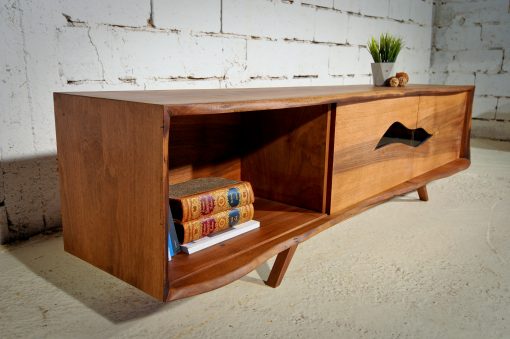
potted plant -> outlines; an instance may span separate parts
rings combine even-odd
[[[396,60],[399,53],[404,45],[403,40],[387,33],[380,35],[379,41],[372,37],[368,44],[368,49],[372,56],[374,61],[371,65],[372,68],[373,82],[375,86],[384,86],[385,80],[390,77],[392,72],[394,63]]]

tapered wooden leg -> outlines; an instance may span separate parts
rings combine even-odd
[[[274,288],[278,287],[281,283],[288,267],[297,248],[297,244],[284,251],[280,252],[277,256],[276,260],[272,268],[269,276],[265,284]]]
[[[419,197],[420,200],[423,201],[427,201],[429,200],[428,195],[427,189],[425,185],[423,186],[418,188],[417,190]]]

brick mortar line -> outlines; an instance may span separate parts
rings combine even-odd
[[[350,46],[354,47],[358,46],[363,47],[367,46],[363,44],[352,44],[347,41],[345,43],[325,41],[319,41],[295,38],[284,37],[282,38],[277,38],[266,36],[261,36],[233,33],[197,31],[190,31],[190,36],[195,37],[208,37],[230,39],[239,39],[252,41],[259,40],[278,42],[287,42],[304,43],[314,45],[341,46],[349,47]],[[140,27],[120,25],[108,24],[101,23],[95,24],[89,24],[85,22],[78,22],[74,21],[73,23],[63,27],[73,27],[91,29],[95,26],[97,27],[118,28],[129,31],[156,33],[182,34],[183,30],[173,29],[155,28],[147,26],[140,26]],[[402,49],[409,50],[424,50],[419,48],[411,48],[406,46]]]
[[[306,3],[301,3],[301,6],[305,7],[314,8],[317,10],[332,11],[342,13],[348,16],[353,16],[372,19],[384,20],[388,20],[400,23],[406,24],[410,24],[415,25],[421,27],[433,27],[433,22],[432,20],[431,25],[423,24],[415,21],[411,19],[403,20],[405,19],[398,19],[388,16],[382,17],[384,16],[379,16],[369,15],[358,12],[347,11],[332,7],[326,7],[318,5]]]
[[[284,37],[280,38],[276,38],[264,36],[246,35],[247,34],[228,33],[206,32],[197,31],[195,32],[191,31],[190,35],[194,37],[204,37],[204,36],[217,38],[234,39],[240,39],[250,41],[256,41],[258,40],[275,42],[292,43],[298,43],[314,45],[319,45],[335,47],[359,47],[366,48],[366,44],[352,44],[347,41],[345,43],[335,42],[319,41]],[[424,49],[420,48],[412,48],[404,46],[403,50],[412,51],[419,51],[430,50],[427,48]]]
[[[337,74],[329,73],[323,77],[319,74],[298,74],[274,76],[251,76],[240,82],[241,83],[249,83],[250,81],[265,80],[269,80],[273,81],[280,80],[288,80],[308,78],[311,79],[324,79],[345,78],[366,77],[370,77],[372,73],[363,73]],[[192,82],[209,81],[213,80],[222,81],[228,80],[227,76],[212,76],[206,77],[184,76],[170,76],[166,77],[152,76],[142,78],[142,80],[150,80],[158,82],[173,82],[188,81]],[[68,80],[67,85],[80,85],[94,83],[104,83],[104,80],[86,79],[78,79],[74,80]],[[130,83],[139,86],[143,84],[136,81],[140,78],[132,77],[127,78],[117,78],[122,83]],[[409,72],[410,75],[421,75],[426,72]],[[116,83],[108,83],[111,85]]]
[[[504,119],[499,119],[497,118],[491,119],[476,117],[472,117],[472,120],[479,121],[491,122],[491,121],[507,123],[510,123],[510,120]]]
[[[65,17],[68,24],[66,27],[81,27],[88,28],[94,26],[117,28],[129,31],[139,31],[156,33],[160,32],[177,34],[182,33],[183,29],[173,28],[166,28],[154,26],[153,19],[153,13],[151,13],[146,26],[133,26],[116,24],[106,23],[90,23],[83,21],[75,20],[65,13],[61,13]],[[351,16],[381,20],[387,20],[405,24],[410,24],[425,28],[429,26],[413,22],[412,20],[404,21],[387,17],[381,17],[364,15],[359,13],[347,12],[343,12],[337,9],[336,11],[347,14],[347,17]],[[216,35],[227,36],[225,35],[248,37],[251,35],[223,32],[222,21],[221,23],[220,32],[197,32],[191,30],[192,34],[204,34],[212,36]],[[259,38],[260,39],[275,40],[274,38],[265,36],[251,36],[255,39]],[[326,42],[320,41],[302,40],[305,41],[309,41],[313,43],[341,44],[342,43]],[[318,6],[323,10],[328,8]]]

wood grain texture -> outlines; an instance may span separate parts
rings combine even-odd
[[[398,121],[410,129],[415,129],[418,109],[419,97],[407,97],[405,98],[391,99],[341,106],[337,105],[332,178],[331,213],[338,211],[394,186],[412,177],[412,162],[414,148],[401,144],[391,144],[376,150],[378,142],[393,123]]]
[[[166,237],[167,173],[166,155],[168,151],[168,120],[161,106],[57,94],[54,95],[64,243],[65,250],[129,283],[160,300],[165,299],[166,261]]]
[[[169,228],[168,219],[170,215],[170,206],[168,198],[169,196],[169,142],[170,120],[170,115],[168,111],[164,109],[163,118],[163,123],[162,130],[163,128],[162,142],[163,162],[161,163],[162,179],[162,193],[164,198],[160,200],[160,218],[162,225],[163,223],[165,240],[163,243],[164,247],[164,268],[163,275],[164,273],[163,288],[163,296],[159,300],[165,301],[167,299],[169,291],[169,282],[167,278],[167,270],[168,266],[165,264],[169,261],[168,248],[168,236]],[[158,106],[157,110],[159,110]]]
[[[276,288],[280,285],[297,248],[297,245],[295,245],[290,247],[286,250],[279,253],[274,263],[269,276],[265,284],[271,287]]]
[[[417,126],[422,128],[432,135],[428,140],[414,150],[413,176],[420,175],[430,170],[459,158],[461,146],[463,130],[463,126],[465,122],[466,104],[466,93],[454,94],[456,95],[438,96],[420,97]]]
[[[248,112],[242,114],[243,137],[245,150],[241,163],[241,179],[250,182],[256,195],[260,197],[312,210],[325,212],[326,202],[327,165],[329,140],[329,109],[328,105],[259,112]]]
[[[407,96],[430,95],[442,95],[462,92],[470,90],[474,86],[409,85],[405,87],[390,88],[384,87],[376,87],[369,85],[353,85],[351,86],[325,86],[266,88],[179,90],[129,91],[74,92],[69,94],[126,101],[142,102],[152,104],[164,105],[171,111],[171,115],[196,115],[265,110],[328,104],[336,103],[341,104],[369,101],[384,98],[398,98]]]
[[[169,176],[170,184],[173,184],[196,178],[211,176],[223,177],[235,180],[241,180],[241,165],[242,145],[245,138],[242,133],[241,126],[241,114],[219,114],[212,116],[179,116],[171,117],[170,125]]]
[[[415,190],[432,181],[446,177],[465,169],[469,167],[470,161],[466,159],[459,159],[384,191],[328,216],[324,214],[317,213],[262,199],[257,199],[255,208],[256,212],[254,219],[261,221],[261,228],[225,242],[190,256],[179,254],[168,263],[169,269],[170,291],[167,301],[188,297],[218,288],[236,280],[247,274],[264,262],[275,255],[284,251],[351,217],[392,198]]]

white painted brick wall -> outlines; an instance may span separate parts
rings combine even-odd
[[[406,48],[397,61],[396,70],[409,71],[412,82],[429,82],[429,62],[432,34],[432,2],[419,0],[307,0],[297,1],[263,0],[25,0],[0,0],[0,75],[0,99],[3,104],[0,110],[0,241],[25,237],[60,224],[52,92],[61,91],[196,88],[371,84],[370,56],[365,47],[370,36],[388,32],[402,36],[406,41]]]
[[[286,3],[278,1],[262,1],[258,0],[254,1],[240,0],[223,0],[223,27],[223,32],[237,34],[260,37],[281,38],[309,40],[313,40],[316,8],[292,3]]]
[[[207,32],[220,32],[221,28],[221,0],[152,0],[152,23],[157,27],[167,28],[181,30],[189,30]]]
[[[26,66],[24,62],[26,55],[24,48],[23,38],[23,34],[20,29],[21,24],[21,12],[14,6],[9,6],[0,12],[0,27],[2,34],[2,41],[1,58],[2,66],[0,69],[1,74],[0,89],[0,99],[3,104],[0,109],[2,113],[1,118],[0,144],[1,160],[16,157],[28,157],[34,154],[34,147],[32,129],[30,108],[28,104],[28,92],[26,74]]]
[[[62,27],[57,33],[58,46],[57,44],[59,63],[59,72],[66,82],[71,81],[82,81],[86,79],[90,81],[96,81],[101,82],[104,78],[103,69],[95,47],[92,43],[92,35],[91,28],[83,27]],[[89,43],[82,42],[89,40]]]
[[[475,73],[445,72],[440,73],[434,73],[430,75],[430,82],[434,84],[462,85],[475,85]]]
[[[498,98],[496,114],[496,119],[499,120],[510,121],[510,98],[505,97],[502,97]]]
[[[355,46],[331,46],[329,53],[329,74],[334,75],[343,75],[354,74],[358,73],[356,68],[352,65],[359,65],[360,53],[359,47]]]
[[[507,48],[510,44],[510,31],[504,27],[510,27],[510,18],[506,24],[497,23],[491,24],[486,24],[482,26],[481,35],[482,45],[487,48]]]
[[[329,42],[341,44],[345,44],[347,42],[348,22],[348,14],[337,11],[319,9],[316,11],[314,33],[314,41],[321,42]]]
[[[474,102],[472,135],[477,136],[510,140],[510,121],[508,105],[510,98],[510,24],[509,2],[505,0],[476,0],[472,1],[443,1],[434,3],[434,41],[431,59],[431,71],[430,82],[442,84],[475,84],[476,88]]]
[[[128,1],[124,0],[90,0],[84,1],[68,0],[64,0],[59,4],[55,1],[39,1],[44,6],[50,3],[50,7],[57,9],[57,14],[64,13],[76,21],[80,21],[89,24],[104,24],[121,25],[135,27],[145,27],[150,16],[151,8],[151,0]],[[27,3],[32,5],[38,1],[32,1]]]
[[[496,73],[501,70],[503,58],[503,50],[464,50],[457,53],[453,54],[453,60],[448,65],[447,70],[455,72],[463,72],[467,71],[472,72],[477,72]]]
[[[349,16],[348,33],[347,40],[349,44],[354,45],[366,45],[368,40],[372,36],[369,31],[380,32],[379,34],[373,34],[377,36],[381,33],[388,32],[395,32],[394,27],[401,26],[402,29],[407,25],[398,25],[393,21],[385,19],[359,16],[351,15],[353,16]],[[403,29],[398,31],[398,35],[402,36],[407,33]]]
[[[475,96],[473,103],[473,117],[480,118],[488,120],[494,120],[496,116],[496,109],[498,105],[498,98],[491,96]]]
[[[316,44],[310,45],[299,42],[286,42],[282,44],[273,41],[252,40],[248,42],[247,62],[248,66],[246,71],[249,77],[267,76],[270,77],[284,77],[288,79],[305,76],[316,77],[324,77],[328,75],[328,68],[329,46]]]
[[[360,4],[360,12],[365,15],[369,16],[380,17],[387,17],[389,10],[389,0],[359,0]]]
[[[356,67],[354,73],[356,75],[371,75],[371,64],[373,61],[372,57],[366,46],[359,46],[359,60]],[[396,60],[395,67],[395,71],[400,70],[404,70],[409,71],[411,67],[411,63],[408,62],[402,57]],[[400,52],[404,55],[405,51]],[[416,74],[413,74],[413,79]],[[425,83],[428,83],[428,78],[427,80]],[[413,81],[417,83],[415,79]],[[428,60],[426,63],[429,64]],[[411,72],[408,73],[411,74]]]
[[[309,4],[318,6],[326,8],[333,8],[333,6],[334,0],[302,0],[301,2],[304,4]]]
[[[479,95],[488,95],[498,97],[505,97],[509,96],[510,92],[510,73],[490,74],[485,74],[481,73],[476,75],[476,81],[475,83],[477,87],[476,92]]]
[[[455,22],[453,26],[437,28],[436,27],[434,35],[435,41],[435,47],[439,50],[446,50],[455,51],[464,50],[468,48],[481,49],[482,47],[480,38],[481,34],[481,27],[477,26],[455,25]]]
[[[411,2],[407,0],[394,0],[396,1],[391,1],[389,5],[389,17],[398,20],[405,21],[410,19],[411,17]]]
[[[411,1],[411,9],[410,13],[411,17],[410,19],[414,22],[426,26],[430,26],[430,22],[432,21],[433,11],[431,7],[433,1],[429,0],[423,1]]]
[[[503,72],[510,72],[510,47],[508,47],[504,49],[504,57],[502,69]]]
[[[345,12],[354,13],[360,13],[360,1],[358,0],[334,0],[334,8]]]
[[[482,1],[478,0],[472,1],[468,4],[464,1],[460,0],[461,1],[443,1],[440,6],[435,12],[435,24],[438,26],[449,26],[453,22],[465,23],[466,25],[483,24],[487,23],[508,21],[508,0],[494,0]]]

